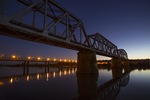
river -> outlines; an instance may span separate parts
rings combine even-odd
[[[45,68],[46,67],[29,67],[28,72],[26,74],[23,67],[13,67],[1,66],[0,69],[0,100],[150,100],[150,96],[149,92],[150,88],[150,70],[148,69],[143,70],[143,69],[138,70],[138,69],[131,70],[126,72],[123,70],[100,69],[97,71],[100,72],[96,75],[86,74],[77,74],[76,72],[77,68],[70,68],[66,67],[59,69],[55,67],[50,67],[48,71],[46,73]]]

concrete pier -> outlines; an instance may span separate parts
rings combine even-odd
[[[120,70],[120,74],[121,72],[121,71],[123,68],[125,72],[126,72],[130,71],[130,67],[128,59],[124,60],[123,60],[116,58],[112,58],[111,62],[111,66],[112,70],[117,70],[115,69]],[[118,72],[119,72],[119,71],[118,70]]]
[[[82,73],[93,74],[97,74],[98,72],[97,64],[96,57],[96,53],[91,51],[82,51],[78,52],[78,62],[77,73]]]
[[[130,65],[128,60],[124,60],[123,63],[123,67],[125,72],[129,72],[131,69],[130,70]]]
[[[117,58],[112,58],[111,61],[111,68],[120,68],[122,65],[122,60]]]
[[[123,60],[123,65],[126,66],[130,66],[129,61],[130,60]]]

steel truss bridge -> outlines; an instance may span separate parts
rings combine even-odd
[[[12,0],[8,1],[4,0],[0,0],[1,1],[0,8],[0,35],[10,36],[13,37],[27,40],[56,46],[70,49],[74,50],[81,51],[87,50],[96,52],[96,54],[111,57],[119,58],[124,59],[128,59],[127,52],[123,49],[118,49],[116,45],[111,42],[100,34],[98,33],[87,35],[87,33],[81,20],[53,0]]]

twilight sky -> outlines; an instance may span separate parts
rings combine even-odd
[[[141,59],[150,58],[150,25],[150,0],[87,0],[54,0],[57,2],[65,8],[81,19],[88,34],[92,34],[98,32],[101,34],[113,43],[119,48],[121,48],[125,49],[128,54],[129,59]],[[3,36],[0,36],[0,53],[4,53],[6,55],[10,55],[14,54],[25,57],[28,56],[32,56],[36,57],[38,56],[42,57],[46,57],[66,59],[76,59],[77,57],[77,51],[70,50],[43,44],[32,42],[29,41],[16,39]],[[100,56],[97,57],[100,58]]]

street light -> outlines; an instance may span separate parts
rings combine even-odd
[[[38,56],[37,60],[41,60],[40,56],[39,58]]]
[[[14,55],[12,55],[12,59],[16,59],[16,56]]]
[[[61,62],[62,62],[62,59],[58,60]]]
[[[32,58],[29,56],[28,59],[29,60]]]
[[[51,60],[49,59],[51,58],[47,58],[47,61]]]
[[[66,58],[65,60],[64,58],[64,62],[67,62]]]
[[[53,61],[56,61],[56,58],[54,58]]]

